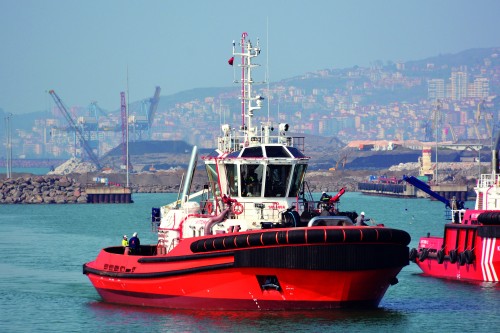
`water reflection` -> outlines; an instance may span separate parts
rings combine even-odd
[[[399,327],[406,327],[407,318],[404,313],[388,309],[379,308],[367,310],[353,309],[344,309],[313,311],[270,311],[266,312],[248,311],[209,311],[175,310],[116,305],[99,302],[93,302],[88,304],[94,315],[96,320],[109,328],[125,325],[130,328],[153,330],[157,332],[221,332],[234,331],[257,332],[278,332],[289,331],[298,332],[305,331],[310,332],[313,327],[315,332],[324,331],[330,331],[334,327],[338,330],[344,329],[353,330],[362,330],[375,326],[379,329]]]

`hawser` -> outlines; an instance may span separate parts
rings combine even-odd
[[[252,310],[328,309],[351,306],[377,307],[389,286],[397,283],[397,275],[403,267],[409,264],[409,234],[402,230],[387,228],[382,225],[362,226],[353,225],[356,212],[338,212],[338,205],[344,189],[335,196],[321,202],[315,201],[304,180],[309,159],[304,153],[304,138],[288,136],[289,125],[283,122],[277,125],[277,135],[271,121],[257,123],[253,115],[262,108],[264,98],[254,92],[252,72],[257,66],[253,61],[261,52],[258,42],[253,44],[244,32],[238,47],[233,41],[233,55],[228,64],[236,67],[235,57],[240,57],[241,81],[241,124],[237,130],[226,124],[222,125],[215,152],[202,157],[209,181],[202,191],[191,193],[191,183],[198,159],[196,145],[193,149],[190,162],[178,201],[152,210],[152,219],[158,235],[158,244],[142,245],[134,254],[120,246],[113,246],[102,249],[95,260],[83,265],[83,270],[105,302],[177,309]]]

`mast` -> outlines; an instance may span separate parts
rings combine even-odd
[[[242,116],[242,123],[241,130],[244,136],[244,145],[247,146],[258,141],[256,140],[257,134],[257,127],[252,123],[254,110],[259,110],[262,106],[263,97],[258,95],[253,96],[252,85],[254,82],[252,78],[252,69],[260,65],[252,63],[252,58],[256,57],[260,54],[261,50],[259,46],[259,40],[257,40],[256,46],[253,46],[251,41],[247,39],[248,34],[243,31],[241,39],[241,53],[236,52],[235,46],[233,43],[233,56],[241,56],[241,94]]]
[[[129,105],[130,107],[129,100],[129,82],[128,69],[128,65],[127,67],[127,93],[126,114],[126,187],[129,188],[129,166],[130,162],[129,151]]]

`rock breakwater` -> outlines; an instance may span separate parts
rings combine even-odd
[[[87,195],[85,191],[85,187],[75,180],[66,176],[60,176],[53,175],[49,176],[39,176],[21,177],[14,179],[4,179],[0,180],[0,204],[55,204],[78,203],[87,203]]]

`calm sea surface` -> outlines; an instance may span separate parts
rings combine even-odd
[[[50,168],[26,168],[14,167],[12,168],[12,172],[14,175],[13,179],[19,177],[15,174],[28,174],[39,175],[43,175],[47,174],[50,170]],[[0,168],[0,178],[4,178],[7,172],[5,167],[1,167],[3,168]]]
[[[156,243],[156,235],[152,233],[149,222],[151,208],[176,200],[176,194],[134,194],[134,204],[111,205],[0,205],[0,223],[1,229],[0,254],[0,332],[264,332],[411,332],[500,332],[500,285],[490,283],[474,284],[449,281],[422,276],[416,264],[407,265],[399,275],[399,284],[390,287],[378,309],[370,310],[301,311],[293,312],[225,312],[179,311],[110,305],[103,303],[82,271],[82,264],[95,258],[101,248],[120,244],[122,235],[138,232],[142,243]],[[341,200],[341,210],[365,211],[366,215],[387,226],[407,230],[412,237],[410,247],[416,247],[419,237],[428,233],[441,236],[444,216],[444,204],[425,199],[397,199],[365,196],[358,193],[346,193]],[[327,285],[333,281],[323,281]]]

